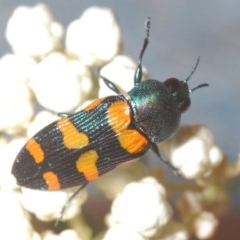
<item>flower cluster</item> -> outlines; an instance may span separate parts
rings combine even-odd
[[[51,12],[46,5],[40,4],[33,7],[22,6],[15,9],[7,25],[6,38],[13,51],[0,58],[0,131],[5,134],[0,135],[0,225],[4,226],[0,232],[1,239],[36,240],[66,239],[79,240],[90,240],[95,229],[86,224],[81,208],[87,197],[87,190],[83,190],[72,200],[64,214],[63,219],[68,225],[57,234],[52,224],[43,229],[41,223],[50,222],[58,219],[62,208],[69,197],[79,187],[62,191],[42,191],[20,188],[11,174],[11,167],[18,152],[25,143],[27,139],[49,123],[57,119],[57,112],[66,112],[75,111],[92,99],[115,94],[109,90],[96,73],[96,68],[101,68],[100,75],[110,79],[125,91],[129,91],[133,86],[133,78],[137,63],[127,56],[119,55],[121,44],[121,34],[119,25],[112,11],[106,8],[92,7],[86,10],[79,18],[70,23],[65,30],[62,25],[55,20]],[[99,179],[98,186],[112,202],[111,212],[106,216],[106,229],[93,239],[114,240],[188,239],[193,233],[200,239],[206,239],[212,236],[218,224],[217,216],[222,212],[218,209],[226,209],[228,205],[228,194],[225,185],[227,181],[240,174],[240,160],[234,165],[229,163],[219,148],[215,145],[212,133],[205,126],[184,126],[179,129],[173,138],[159,145],[171,163],[181,176],[192,180],[192,184],[167,182],[161,171],[154,169],[149,178],[149,168],[137,161],[122,166]],[[169,199],[176,193],[180,193],[178,198],[174,197],[174,204],[170,204]],[[143,69],[144,78],[147,78],[147,70]]]

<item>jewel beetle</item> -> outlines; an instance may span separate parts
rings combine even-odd
[[[182,81],[175,78],[168,79],[164,82],[152,79],[142,81],[142,58],[149,42],[150,18],[146,20],[146,35],[139,58],[139,62],[134,75],[134,87],[127,93],[120,91],[116,85],[106,78],[102,77],[106,85],[118,95],[115,95],[95,100],[88,106],[84,109],[72,114],[64,114],[56,121],[45,127],[29,140],[18,154],[12,168],[12,173],[16,178],[18,185],[29,188],[43,190],[55,190],[67,188],[75,186],[84,186],[89,182],[96,179],[101,175],[115,168],[120,164],[124,162],[130,161],[145,154],[150,148],[161,158],[159,151],[156,144],[170,137],[179,126],[181,114],[186,111],[190,104],[190,98],[189,94],[193,91],[201,87],[208,86],[208,84],[202,84],[192,89],[188,89],[188,82],[198,65],[199,59],[188,79]]]

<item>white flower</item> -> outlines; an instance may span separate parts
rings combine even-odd
[[[103,175],[96,181],[98,186],[104,193],[107,198],[112,200],[113,199],[118,195],[120,191],[122,191],[125,186],[129,183],[141,179],[147,175],[149,170],[139,159],[135,159],[134,161],[127,162],[119,165],[118,167]]]
[[[0,185],[1,189],[11,189],[16,187],[16,181],[12,174],[11,173],[11,169],[14,161],[17,155],[17,154],[26,141],[26,138],[16,138],[10,142],[5,141],[1,141],[0,146],[0,154],[1,158],[0,165]]]
[[[14,54],[9,53],[1,57],[0,62],[0,76],[2,80],[2,81],[6,81],[10,79],[26,83],[28,83],[30,77],[32,72],[34,69],[37,63],[33,58],[26,56]]]
[[[31,119],[34,113],[31,91],[27,84],[30,75],[33,69],[36,65],[35,61],[30,58],[26,57],[7,54],[0,59],[0,131],[4,131],[11,134],[18,133],[25,130]]]
[[[66,47],[68,52],[74,56],[76,56],[85,64],[90,66],[97,65],[101,65],[111,60],[118,53],[120,46],[120,29],[118,24],[116,18],[111,10],[107,8],[92,7],[87,9],[79,19],[72,22],[68,27],[66,33]]]
[[[151,237],[162,227],[168,222],[172,215],[172,211],[166,199],[166,194],[164,189],[154,178],[150,177],[146,177],[139,182],[133,182],[127,185],[126,186],[123,191],[114,201],[112,205],[111,211],[111,215],[109,219],[110,225],[119,224],[125,225],[131,229],[139,233],[145,237]]]
[[[29,219],[29,215],[23,209],[18,199],[17,193],[15,193],[8,191],[0,191],[0,224],[1,228],[0,235],[0,239],[7,239],[30,240],[40,240],[40,236],[36,233],[30,223]]]
[[[47,191],[37,190],[22,188],[22,192],[21,199],[23,206],[29,211],[35,214],[37,218],[41,220],[46,221],[56,220],[60,218],[61,211],[64,206],[69,198],[79,187],[70,188],[65,190],[53,191]],[[67,220],[72,218],[79,214],[81,210],[80,206],[85,202],[87,197],[87,193],[84,188],[69,204],[66,209],[63,216],[63,220]]]
[[[195,221],[194,224],[195,233],[198,239],[210,239],[214,234],[218,225],[218,221],[214,214],[210,212],[201,212]]]
[[[36,95],[38,102],[43,106],[47,108],[56,112],[67,112],[71,111],[79,105],[93,89],[90,71],[78,61],[69,59],[61,53],[54,52],[49,55],[40,62],[37,66],[30,79],[30,84]]]
[[[52,51],[60,48],[60,42],[62,38],[63,32],[62,26],[59,23],[55,22],[50,11],[46,5],[42,4],[39,4],[34,7],[23,6],[16,8],[9,20],[6,31],[6,37],[14,52],[18,54],[29,56],[36,58],[40,58]]]
[[[33,105],[31,101],[32,96],[30,90],[24,82],[18,81],[7,76],[6,75],[3,79],[0,75],[0,131],[4,131],[12,134],[20,132],[26,128],[30,121],[32,117],[34,112]]]
[[[172,139],[166,142],[167,154],[171,163],[179,172],[182,175],[186,178],[191,179],[203,177],[207,177],[212,171],[215,168],[220,164],[223,159],[223,154],[219,148],[214,144],[214,140],[213,135],[209,129],[203,126],[197,125],[191,126],[181,126],[176,132]]]
[[[126,225],[122,224],[116,224],[109,228],[104,237],[103,240],[147,240],[147,238],[146,238]]]
[[[4,131],[10,133],[10,134],[17,133],[21,131],[26,128],[30,121],[33,115],[34,111],[33,106],[31,102],[31,94],[28,87],[23,82],[15,81],[4,79],[4,82],[0,80],[0,131]]]

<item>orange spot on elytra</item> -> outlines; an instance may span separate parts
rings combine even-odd
[[[101,105],[101,101],[102,102],[107,98],[100,98],[102,99],[98,99],[94,101],[83,110],[88,111],[95,109],[93,108],[96,108],[100,103]]]
[[[27,143],[25,146],[25,147],[33,158],[35,162],[35,163],[39,164],[44,161],[44,151],[42,149],[40,144],[36,142],[37,141],[33,138],[31,138]]]
[[[89,181],[91,181],[97,178],[98,178],[98,170],[96,164],[96,163],[98,159],[98,155],[96,151],[94,150],[90,150],[82,154],[81,155],[76,162],[76,166],[79,172],[84,174],[85,178]]]
[[[136,153],[142,151],[148,143],[148,140],[142,135],[137,131],[135,130],[130,129],[126,129],[119,135],[118,139],[120,143],[122,148],[123,148],[130,153]]]
[[[130,109],[128,104],[127,103],[127,102],[122,101],[118,101],[114,103],[108,108],[108,123],[111,127],[116,133],[120,133],[129,126],[131,120],[130,115]]]
[[[58,178],[56,174],[50,171],[47,171],[49,172],[46,172],[43,174],[43,178],[48,187],[49,190],[57,190],[61,188],[61,186],[59,182]]]
[[[79,149],[87,145],[88,145],[89,141],[88,136],[84,133],[80,132],[68,118],[62,118],[57,121],[57,126],[60,132],[62,133],[63,137],[63,142],[65,146],[69,149]]]
[[[136,153],[141,151],[145,148],[148,143],[148,140],[141,134],[136,130],[138,129],[130,129],[128,128],[130,124],[131,120],[130,112],[130,108],[127,102],[123,101],[118,101],[114,103],[108,108],[108,123],[116,134],[116,135],[121,146],[123,148],[130,153]]]

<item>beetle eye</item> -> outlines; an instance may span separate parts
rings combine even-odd
[[[186,83],[175,78],[168,78],[164,83],[171,95],[175,100],[177,102],[178,108],[181,112],[183,112],[187,110],[190,105],[189,91],[187,83]]]
[[[178,89],[179,91],[180,85],[180,81],[178,79],[174,78],[170,78],[168,79],[164,82],[164,83],[168,89],[170,93],[174,96],[176,96]]]

